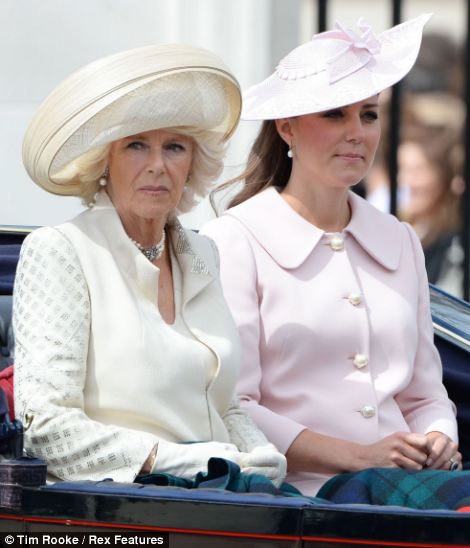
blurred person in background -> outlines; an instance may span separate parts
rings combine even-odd
[[[424,251],[426,268],[430,282],[457,296],[462,296],[463,268],[463,251],[460,241],[461,219],[461,196],[465,187],[460,168],[462,154],[459,136],[451,129],[443,130],[435,127],[414,126],[404,129],[398,151],[398,179],[400,195],[407,197],[400,205],[400,217],[411,224],[420,238]]]

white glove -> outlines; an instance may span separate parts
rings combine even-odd
[[[219,457],[232,461],[241,466],[242,456],[246,456],[246,453],[240,453],[236,446],[230,443],[214,442],[215,441],[185,444],[174,443],[160,440],[158,446],[155,460],[152,466],[151,473],[165,473],[174,475],[189,479],[193,479],[199,471],[207,474],[207,462],[212,457]]]
[[[241,457],[241,463],[240,467],[242,472],[249,474],[257,473],[268,477],[278,488],[282,483],[286,477],[287,467],[287,462],[285,456],[276,449],[272,442],[264,445],[256,447],[248,453],[240,453]]]

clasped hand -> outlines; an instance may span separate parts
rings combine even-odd
[[[285,456],[279,452],[273,444],[269,443],[264,445],[256,447],[248,453],[240,453],[241,457],[240,466],[242,472],[249,474],[255,473],[265,475],[279,488],[286,475],[287,467],[287,462]]]
[[[461,469],[462,456],[458,450],[458,445],[446,435],[440,432],[431,432],[427,434],[396,432],[377,442],[368,446],[368,453],[367,457],[370,461],[369,466],[398,467],[414,470],[420,470],[425,468],[449,470],[454,462],[458,464],[458,469]]]
[[[161,440],[158,445],[156,456],[152,469],[152,473],[168,473],[191,479],[200,471],[207,472],[207,461],[212,457],[220,457],[234,462],[239,465],[242,472],[250,474],[255,473],[266,476],[278,487],[286,476],[287,462],[285,456],[278,451],[273,444],[269,443],[256,447],[251,452],[240,452],[234,444],[213,441],[189,444],[178,444]]]

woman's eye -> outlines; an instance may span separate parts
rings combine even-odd
[[[363,116],[367,121],[374,121],[378,119],[378,113],[374,111],[368,111],[364,113]]]
[[[145,148],[146,144],[140,141],[133,141],[129,143],[128,144],[126,148],[127,148],[135,150],[142,150]]]
[[[329,111],[325,112],[324,117],[329,118],[333,118],[333,119],[337,118],[341,118],[343,115],[342,111],[340,110],[331,110],[333,111]]]
[[[176,143],[171,143],[167,144],[165,148],[170,151],[175,152],[182,152],[186,150],[185,146],[183,144],[174,142]]]

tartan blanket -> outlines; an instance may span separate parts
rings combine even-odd
[[[265,476],[257,474],[246,474],[241,472],[239,466],[235,463],[226,459],[213,457],[208,460],[208,469],[207,473],[199,472],[193,480],[191,480],[168,474],[150,474],[137,476],[134,482],[145,484],[151,484],[161,486],[173,486],[191,489],[222,489],[239,493],[262,493],[278,496],[303,497],[308,504],[320,503],[323,504],[328,503],[314,497],[305,497],[293,486],[285,482],[278,488]]]
[[[401,506],[418,509],[452,509],[456,510],[464,506],[470,506],[470,470],[456,471],[432,470],[412,471],[400,469],[384,468],[371,468],[359,472],[336,475],[327,482],[317,493],[317,497],[339,504],[357,503],[364,504]]]
[[[278,488],[267,477],[256,474],[243,474],[236,463],[220,458],[211,458],[208,462],[208,473],[199,472],[193,480],[167,474],[155,474],[141,475],[136,478],[136,483],[181,487],[191,489],[222,489],[238,493],[263,493],[277,496],[302,497],[307,504],[359,504],[400,506],[417,509],[446,509],[455,510],[470,505],[470,470],[458,471],[429,470],[415,471],[387,468],[370,468],[359,472],[339,474],[330,479],[320,490],[315,497],[305,496],[293,486],[285,482]]]

